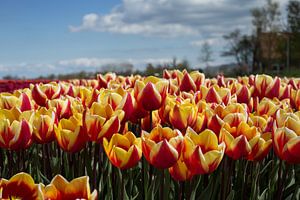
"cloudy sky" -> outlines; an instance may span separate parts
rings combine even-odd
[[[8,74],[29,77],[35,77],[39,75],[46,75],[52,73],[67,73],[84,70],[89,71],[95,71],[105,64],[127,62],[133,63],[136,68],[144,68],[147,62],[158,63],[170,62],[175,55],[179,59],[187,59],[195,67],[204,67],[198,59],[200,52],[201,45],[206,41],[212,46],[214,61],[210,64],[214,65],[231,62],[231,60],[220,56],[226,44],[221,36],[239,27],[245,33],[251,33],[251,18],[249,10],[254,7],[263,6],[264,0],[122,0],[53,0],[49,1],[33,0],[1,0],[0,5],[0,77]],[[284,12],[287,0],[278,0],[281,4],[282,13]]]

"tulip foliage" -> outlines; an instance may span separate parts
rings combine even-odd
[[[235,78],[226,78],[222,76],[205,79],[205,75],[196,71],[191,72],[175,70],[171,71],[165,70],[162,78],[152,76],[144,77],[139,75],[119,76],[113,73],[100,74],[94,79],[72,80],[40,83],[35,82],[20,89],[3,91],[0,96],[0,199],[71,199],[223,199],[297,199],[300,195],[300,79],[272,77],[267,75],[253,75]]]

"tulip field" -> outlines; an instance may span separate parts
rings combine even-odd
[[[199,199],[244,200],[300,199],[300,78],[282,78],[265,75],[253,75],[235,78],[227,78],[220,75],[214,78],[206,78],[204,74],[194,71],[164,70],[162,78],[151,76],[144,77],[139,75],[121,76],[111,73],[97,75],[94,79],[78,79],[63,81],[27,82],[22,86],[1,90],[0,99],[0,199],[46,200],[105,199],[145,200],[163,199]],[[4,82],[0,82],[1,88],[7,88]]]

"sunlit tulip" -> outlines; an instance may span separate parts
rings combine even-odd
[[[41,107],[38,111],[34,113],[32,127],[33,125],[33,138],[37,143],[41,143],[41,144],[50,142],[54,140],[55,139],[54,130],[54,125],[57,121],[57,118],[53,109],[46,109],[45,107]]]
[[[72,116],[71,101],[68,99],[56,99],[48,101],[48,108],[55,108],[58,119],[67,118],[67,119]]]
[[[173,130],[167,127],[163,128],[159,125],[149,133],[145,131],[142,131],[142,146],[143,154],[149,163],[151,163],[154,167],[163,169],[168,168],[174,165],[180,157],[181,152],[182,148],[183,136],[179,130]]]
[[[18,95],[20,96],[16,96],[10,93],[0,93],[0,108],[3,109],[10,109],[14,107],[16,107],[20,109],[21,111],[25,111],[30,110],[34,107],[33,106],[30,99],[26,93],[22,93]]]
[[[279,108],[274,102],[269,100],[270,99],[265,98],[261,100],[257,106],[257,111],[258,115],[259,115],[263,116],[261,115],[271,116],[275,115],[275,113]]]
[[[294,163],[299,164],[300,162],[300,153],[299,155],[300,147],[300,120],[298,116],[296,115],[290,115],[292,116],[288,116],[284,122],[284,126],[280,128],[275,129],[273,137],[274,144],[274,148],[276,153],[281,159],[286,161],[289,163]]]
[[[102,140],[105,136],[109,140],[113,134],[119,132],[119,131],[121,127],[121,121],[123,120],[125,112],[121,110],[116,110],[115,112],[109,104],[104,105],[96,102],[87,110],[87,111],[84,115],[84,126],[86,127],[87,135],[89,138],[89,140],[93,141],[102,142]]]
[[[36,84],[31,86],[32,93],[32,97],[38,105],[43,106],[45,106],[47,101],[48,100],[55,99],[59,97],[61,92],[61,86],[55,82],[50,82],[52,83],[44,84]]]
[[[276,77],[274,80],[271,76],[265,75],[256,75],[255,78],[255,86],[254,95],[259,97],[261,99],[265,97],[271,98],[277,97],[278,99],[279,95],[281,82],[280,78]]]
[[[119,94],[115,92],[113,92],[109,90],[101,90],[99,95],[97,101],[105,105],[107,104],[111,105],[112,109],[114,110],[118,107],[122,100],[122,96]]]
[[[7,200],[13,199],[32,200],[40,200],[39,187],[35,184],[33,179],[30,175],[23,172],[22,172],[15,175],[8,180],[4,179],[5,178],[0,179],[0,199]]]
[[[185,163],[183,159],[183,158],[182,154],[179,160],[178,158],[178,161],[173,166],[169,168],[169,172],[172,178],[177,181],[183,181],[190,180],[193,176],[192,172],[189,170]]]
[[[188,128],[187,132],[184,138],[183,153],[183,158],[187,166],[192,172],[194,174],[205,174],[213,172],[219,165],[223,157],[225,149],[225,143],[218,144],[218,139],[216,135],[211,131],[207,129],[202,132],[198,134],[190,128]]]
[[[227,115],[224,119],[224,123],[221,128],[219,137],[219,141],[224,142],[225,142],[226,146],[226,154],[232,158],[234,159],[247,158],[250,154],[252,150],[252,149],[256,147],[256,145],[260,146],[260,144],[259,144],[261,136],[258,130],[255,126],[251,126],[251,128],[246,122],[246,120],[241,113],[236,113],[235,114]]]
[[[291,94],[291,102],[294,108],[298,111],[300,110],[300,91],[299,89],[297,90],[292,89]]]
[[[134,134],[131,132],[126,132],[124,135],[116,133],[112,137],[109,142],[105,137],[103,140],[103,146],[106,154],[113,165],[121,169],[127,169],[132,167],[136,165],[142,157],[141,140],[140,138],[136,138]]]
[[[243,103],[248,104],[251,98],[251,96],[253,92],[254,88],[253,87],[249,88],[245,85],[238,85],[237,92],[236,90],[237,102],[239,103]]]
[[[21,113],[19,109],[14,108],[10,110],[8,110],[4,109],[0,110],[0,147],[3,148],[7,149],[16,150],[24,149],[28,147],[29,147],[32,142],[32,124],[31,126],[33,113],[30,111],[26,111]]]
[[[231,97],[231,94],[230,89],[226,88],[221,88],[216,85],[214,86],[209,88],[205,87],[202,87],[200,88],[202,93],[202,99],[204,99],[209,103],[214,103],[219,104],[224,103],[226,106],[229,102]]]
[[[42,191],[43,193],[44,199],[51,200],[73,200],[77,199],[88,200],[96,200],[97,198],[97,192],[95,189],[91,194],[89,182],[89,177],[85,176],[73,179],[70,183],[65,178],[60,175],[56,175],[52,180],[50,184],[42,187]]]
[[[197,87],[194,81],[188,72],[184,73],[184,75],[181,81],[179,89],[181,90],[179,91],[184,91],[188,92],[192,91],[196,91]]]
[[[100,74],[97,74],[97,78],[99,83],[99,89],[102,88],[107,88],[108,83],[112,80],[116,79],[116,74],[114,73],[108,73],[104,75]]]
[[[190,101],[185,101],[181,102],[179,101],[175,101],[173,107],[170,108],[169,117],[169,121],[173,127],[178,129],[184,132],[187,127],[189,126],[193,126],[197,120],[197,107],[196,105],[189,102]]]
[[[133,115],[136,104],[135,100],[133,96],[130,92],[126,92],[124,96],[122,98],[121,102],[118,104],[117,109],[120,109],[124,111],[124,121],[127,121],[134,118],[132,115]]]
[[[91,89],[86,87],[80,87],[79,92],[79,98],[81,99],[82,103],[83,106],[86,107],[90,107],[93,103],[97,101],[99,93],[99,91],[95,89]]]
[[[54,131],[55,129],[55,134],[58,145],[65,151],[72,152],[76,152],[81,150],[84,146],[87,140],[86,133],[86,131],[82,123],[82,114],[77,113],[68,119],[61,119],[57,126],[55,126]]]
[[[139,81],[137,81],[135,85],[135,94],[137,102],[142,108],[148,111],[151,111],[159,109],[162,105],[165,99],[168,85],[168,81],[159,79],[155,77],[148,77],[148,78],[143,81],[145,82]]]

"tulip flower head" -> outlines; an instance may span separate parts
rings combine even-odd
[[[202,132],[198,134],[192,129],[189,127],[184,138],[183,153],[183,158],[189,170],[194,174],[205,174],[213,172],[219,165],[223,157],[225,149],[225,144],[223,141],[220,145],[218,142],[218,138],[213,131],[207,129]]]
[[[55,134],[58,144],[64,151],[71,152],[76,152],[81,150],[84,146],[86,142],[86,131],[83,125],[82,124],[82,114],[77,113],[69,118],[70,119],[61,119],[57,127],[55,124]]]
[[[13,150],[17,150],[24,149],[30,146],[32,142],[32,118],[33,114],[32,111],[26,111],[21,113],[20,109],[14,108],[10,109],[12,110],[8,110],[4,109],[0,110],[0,147],[3,148]]]
[[[97,198],[97,192],[95,189],[91,194],[89,182],[89,177],[85,176],[73,179],[70,183],[65,178],[60,175],[56,175],[52,180],[50,184],[42,188],[44,199],[51,200],[73,200],[77,199],[88,200],[96,200]]]
[[[38,185],[35,184],[33,179],[30,175],[23,172],[22,172],[15,175],[8,180],[4,179],[0,179],[0,199],[8,200],[12,199],[33,200],[40,200],[39,196],[39,192]]]
[[[296,115],[292,115],[287,117],[284,121],[284,123],[283,127],[278,128],[274,128],[275,130],[273,135],[274,147],[276,153],[281,159],[286,161],[289,163],[299,164],[300,162],[300,157],[299,153],[300,149],[300,118]]]
[[[149,133],[145,131],[142,131],[142,147],[143,153],[148,162],[152,164],[154,167],[162,169],[168,168],[174,165],[180,157],[181,152],[182,148],[183,137],[180,131],[176,129],[172,130],[171,128],[165,127],[164,128],[159,125]]]
[[[148,111],[151,111],[159,109],[162,105],[165,99],[168,85],[168,81],[164,80],[161,80],[155,77],[150,76],[142,82],[143,81],[137,81],[135,85],[135,94],[137,102],[142,108]]]
[[[38,105],[42,106],[46,106],[47,100],[55,99],[59,97],[61,92],[61,86],[55,82],[50,82],[52,83],[44,84],[36,84],[31,86],[32,90],[32,97]]]
[[[114,134],[110,140],[109,142],[105,137],[103,140],[103,146],[106,153],[109,159],[113,165],[121,169],[128,169],[135,166],[139,161],[140,160],[142,155],[141,144],[141,140],[140,138],[136,138],[134,134],[132,132],[128,132],[123,135],[118,133]]]

